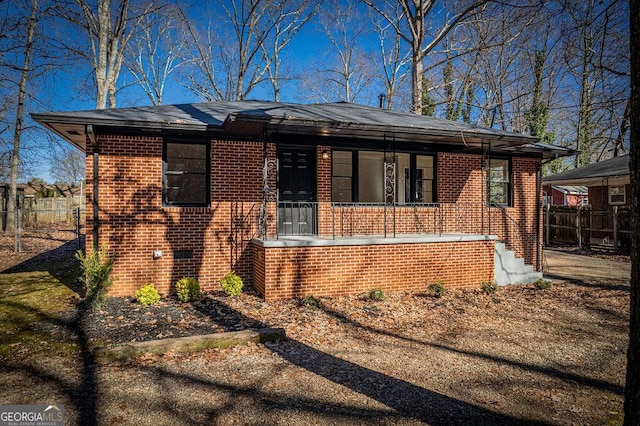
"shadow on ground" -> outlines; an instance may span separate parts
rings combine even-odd
[[[82,296],[84,294],[84,290],[79,279],[81,275],[80,262],[73,256],[78,249],[78,242],[74,240],[67,242],[52,250],[38,254],[14,266],[8,268],[0,272],[0,274],[5,274],[31,272],[48,272],[71,290]]]
[[[544,424],[545,423],[516,418],[447,396],[394,377],[389,376],[321,351],[297,340],[289,340],[279,344],[269,344],[268,348],[288,362],[353,391],[367,396],[391,408],[403,419],[416,419],[434,425],[467,424],[471,425]],[[261,398],[260,402],[268,405],[268,409],[281,409],[291,403],[291,408],[298,410],[303,409],[325,414],[329,412],[353,420],[370,421],[379,418],[375,412],[370,413],[357,408],[353,413],[346,406],[336,406],[319,401],[309,401],[300,406],[301,401],[275,401],[271,405],[268,399]],[[227,306],[226,310],[233,313],[237,319],[250,321],[240,313]],[[163,370],[155,370],[156,374],[162,375],[170,373]],[[201,380],[195,378],[175,377],[180,380]],[[260,395],[260,389],[252,389],[251,393]],[[210,383],[211,387],[219,384]]]

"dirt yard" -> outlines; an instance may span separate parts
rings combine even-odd
[[[531,285],[502,288],[495,294],[450,290],[440,299],[428,295],[388,294],[384,301],[372,301],[366,296],[321,299],[319,308],[310,308],[293,301],[263,303],[251,290],[236,299],[218,293],[206,294],[192,306],[166,301],[153,308],[141,308],[125,299],[113,301],[100,313],[77,317],[73,312],[74,297],[67,297],[69,307],[66,313],[44,313],[47,305],[27,308],[39,315],[31,326],[40,337],[29,345],[12,344],[10,352],[1,359],[0,404],[53,403],[64,405],[70,424],[488,424],[621,424],[627,338],[630,264],[621,259],[603,259],[547,250],[547,264],[554,281],[551,289],[540,290]],[[233,329],[239,326],[265,326],[285,328],[289,340],[278,344],[254,345],[198,353],[140,357],[129,363],[94,364],[91,348],[117,342]],[[59,270],[73,267],[64,261],[73,251],[58,250],[54,268],[44,257],[16,265],[0,276],[1,295],[8,288],[15,292],[16,282],[43,269],[54,283],[71,279]],[[1,301],[4,310],[14,306],[21,296]]]

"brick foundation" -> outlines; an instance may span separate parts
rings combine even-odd
[[[403,291],[416,292],[425,291],[429,284],[441,280],[448,288],[477,288],[483,282],[493,282],[495,240],[420,242],[408,243],[399,238],[397,244],[390,240],[385,244],[298,246],[289,247],[269,246],[270,242],[253,241],[254,274],[253,279],[254,286],[267,301],[293,297],[316,296],[340,296],[365,292],[377,287],[387,291]]]

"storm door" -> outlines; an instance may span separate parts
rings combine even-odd
[[[278,235],[315,235],[317,231],[316,178],[316,152],[314,148],[284,148],[279,151],[279,195],[280,199],[278,205]]]

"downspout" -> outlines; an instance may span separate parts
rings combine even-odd
[[[484,200],[486,196],[481,195],[481,204],[480,208],[481,214],[481,232],[484,236],[489,234],[485,234],[485,228],[484,221],[485,217],[484,206],[485,203]],[[485,159],[486,153],[484,143],[482,140],[481,147],[481,155],[482,159],[481,170],[481,174],[487,173],[487,165]],[[487,194],[487,185],[486,178],[481,178],[481,190],[482,194]]]
[[[98,201],[99,187],[99,146],[93,130],[93,125],[86,125],[86,132],[92,145],[93,157],[93,195],[92,199],[93,221],[93,249],[98,252],[99,249],[99,205]]]
[[[540,242],[540,233],[541,231],[540,226],[541,214],[540,216],[541,206],[541,168],[542,164],[539,162],[536,168],[536,270],[539,271],[541,270],[541,262],[542,250]]]
[[[489,140],[488,147],[488,153],[486,165],[486,189],[485,193],[487,209],[488,227],[488,235],[491,235],[491,191],[491,143]]]

